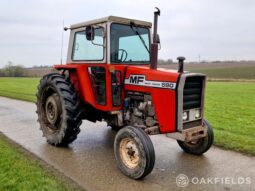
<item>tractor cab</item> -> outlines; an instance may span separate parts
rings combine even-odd
[[[70,38],[68,52],[67,63],[89,63],[106,64],[104,63],[113,64],[122,64],[145,65],[150,63],[150,54],[151,34],[150,29],[152,25],[150,22],[141,21],[118,17],[113,16],[109,16],[104,18],[72,25],[69,29],[71,30],[70,34]]]

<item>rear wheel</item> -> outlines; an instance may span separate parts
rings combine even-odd
[[[74,89],[71,83],[62,75],[53,73],[46,75],[42,78],[39,85],[38,84],[37,101],[36,103],[37,107],[38,121],[43,134],[46,138],[48,143],[57,146],[66,146],[75,140],[80,130],[79,126],[81,125],[82,121],[82,108],[80,107],[81,103],[79,98]]]
[[[115,156],[119,169],[127,176],[134,179],[140,179],[144,177],[149,174],[152,170],[154,166],[155,160],[155,154],[153,145],[149,137],[142,129],[133,127],[132,126],[128,126],[121,129],[117,134],[115,138],[114,145],[114,150]]]
[[[213,130],[211,126],[206,119],[205,121],[204,119],[203,124],[203,125],[207,127],[207,136],[205,137],[194,141],[188,142],[181,141],[177,140],[177,141],[179,145],[185,152],[196,155],[200,155],[204,153],[209,150],[210,147],[212,146],[214,138]]]

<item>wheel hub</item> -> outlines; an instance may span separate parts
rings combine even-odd
[[[46,117],[49,123],[53,125],[56,123],[59,117],[60,112],[60,108],[58,107],[58,103],[59,99],[57,95],[51,95],[53,96],[49,96],[46,102],[45,109],[46,113]]]
[[[120,144],[120,155],[122,159],[122,160],[127,167],[132,169],[136,167],[137,166],[140,159],[139,151],[137,146],[135,142],[131,139],[130,138],[126,138],[122,140]]]

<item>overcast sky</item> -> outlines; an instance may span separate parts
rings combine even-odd
[[[11,61],[15,64],[20,64],[28,67],[35,65],[52,65],[60,62],[62,23],[64,19],[66,26],[79,22],[94,19],[111,15],[126,17],[149,21],[153,21],[153,13],[155,5],[161,9],[161,15],[159,19],[159,27],[158,32],[161,38],[161,49],[159,53],[159,57],[165,59],[176,59],[177,56],[182,55],[186,57],[188,61],[197,61],[200,54],[201,60],[246,60],[255,59],[255,0],[249,0],[155,0],[151,1],[147,0],[126,1],[114,0],[101,1],[97,0],[29,0],[1,0],[0,5],[0,67],[2,67]],[[64,32],[64,60],[67,51],[67,47],[69,32]]]

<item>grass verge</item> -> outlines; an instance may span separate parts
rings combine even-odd
[[[4,135],[0,134],[0,191],[16,191],[31,190],[50,191],[54,190],[55,191],[80,190],[80,188],[69,184],[70,180],[66,181],[60,180],[60,175],[56,176],[56,173],[51,170],[47,170],[46,167],[48,165],[42,165],[43,162],[35,159],[33,156],[29,156],[30,161],[26,155],[32,155],[22,149],[18,145],[7,139]]]

